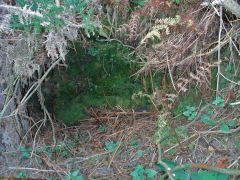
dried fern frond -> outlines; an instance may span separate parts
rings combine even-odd
[[[46,45],[47,55],[52,59],[54,60],[60,57],[64,60],[65,60],[65,56],[67,53],[66,49],[67,43],[67,41],[64,36],[61,32],[51,31],[47,36]]]
[[[137,36],[139,26],[140,20],[140,14],[136,12],[134,12],[131,14],[131,18],[129,22],[129,27],[130,35],[129,40],[131,41],[135,40],[135,39]]]
[[[22,39],[18,41],[13,45],[12,46],[8,46],[8,58],[10,62],[14,65],[13,69],[16,75],[22,75],[26,77],[32,77],[33,73],[37,70],[39,70],[39,65],[35,63],[33,62],[35,61],[31,61],[31,51],[29,43],[24,39]]]
[[[180,22],[180,16],[178,15],[177,14],[175,18],[170,18],[158,19],[155,23],[155,27],[154,25],[151,32],[150,32],[141,40],[140,45],[144,43],[145,43],[146,40],[150,38],[152,39],[156,38],[161,39],[161,31],[164,30],[165,30],[165,32],[168,36],[170,33],[169,26],[171,26],[175,25]]]

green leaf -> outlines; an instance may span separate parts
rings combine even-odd
[[[213,120],[207,123],[209,125],[216,125],[217,124],[216,120]]]
[[[183,115],[187,117],[189,117],[191,115],[191,111],[188,110],[188,111],[183,112]]]
[[[232,126],[236,125],[235,124],[234,120],[231,120],[228,124],[228,126],[232,127]]]
[[[179,169],[181,170],[174,171],[175,177],[174,175],[174,179],[179,179],[183,180],[181,179],[185,180],[187,176],[187,171],[186,173],[183,169]],[[165,162],[168,166],[168,167],[172,169],[178,165],[172,161],[168,160],[163,160],[163,162]],[[166,170],[162,165],[156,164],[155,163],[155,167],[161,171],[167,172],[166,171]]]
[[[120,142],[119,141],[115,143],[112,141],[106,141],[105,144],[107,150],[111,151],[115,151],[115,150],[118,146]]]
[[[239,141],[235,142],[235,143],[238,148],[240,148],[240,141]]]
[[[150,156],[151,152],[148,148],[146,151]]]
[[[12,153],[11,155],[12,157],[16,157],[18,155],[16,153]]]
[[[138,150],[137,153],[138,158],[141,158],[142,156],[143,151],[142,150]]]
[[[105,126],[100,126],[98,130],[100,132],[106,131],[105,130]]]
[[[154,177],[157,173],[157,172],[151,169],[145,169],[144,172],[145,173],[147,174],[147,177]]]
[[[189,118],[187,119],[189,120],[193,120],[197,114],[197,112],[193,112]]]
[[[186,109],[191,111],[195,111],[195,107],[193,106],[194,107],[186,106]]]
[[[138,4],[142,6],[144,5],[145,1],[139,1]]]
[[[211,114],[214,112],[210,110],[206,113]]]
[[[229,131],[229,127],[225,124],[222,124],[220,127],[221,130],[224,131]]]
[[[202,115],[200,118],[203,123],[208,124],[208,123],[210,119],[211,118],[207,115]]]
[[[223,174],[216,172],[210,171],[212,172],[203,171],[203,170],[198,173],[194,172],[193,172],[191,176],[191,179],[196,180],[194,179],[199,180],[227,180],[229,176],[230,175]]]
[[[17,176],[17,178],[25,178],[26,177],[26,173],[22,172],[19,172]]]
[[[143,166],[139,165],[135,167],[134,168],[136,169],[129,174],[133,177],[143,176],[144,170],[143,171]]]
[[[187,147],[190,147],[188,148],[192,150],[193,148],[193,144],[191,144]]]
[[[212,101],[213,106],[214,105],[219,105],[217,104],[221,103],[220,106],[223,104],[224,107],[223,101],[224,103],[224,101],[221,97],[217,97],[217,99]]]
[[[224,103],[222,103],[218,106],[223,107],[224,107]]]
[[[79,170],[77,170],[71,173],[72,176],[77,176],[79,172]]]

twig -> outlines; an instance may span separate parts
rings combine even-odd
[[[174,83],[171,71],[169,63],[168,54],[167,52],[167,64],[168,68],[171,81],[174,88],[177,93],[177,90]]]
[[[223,22],[222,17],[222,6],[220,6],[220,17],[219,15],[220,21],[219,33],[218,44],[218,67],[217,80],[216,95],[216,99],[219,95],[219,83],[220,79],[221,67],[221,58],[220,60],[221,56],[221,40],[222,26]]]
[[[240,155],[232,164],[227,167],[230,168],[236,164],[240,159]]]
[[[64,171],[54,170],[44,170],[33,168],[18,167],[17,167],[9,167],[9,169],[20,170],[26,170],[33,171],[46,172],[63,172],[64,174]]]

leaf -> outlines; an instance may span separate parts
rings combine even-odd
[[[17,178],[25,178],[26,177],[26,173],[23,172],[19,172]]]
[[[210,110],[206,113],[211,114],[214,112]]]
[[[193,148],[193,144],[191,144],[187,147],[190,147],[188,148],[192,150]]]
[[[231,120],[228,124],[228,126],[232,127],[232,126],[236,125],[235,124],[234,120]]]
[[[144,173],[143,166],[139,165],[135,167],[134,168],[136,169],[129,174],[134,177],[143,176],[143,171]]]
[[[182,113],[184,114],[183,115],[187,117],[189,117],[191,115],[191,111],[186,111]]]
[[[203,123],[208,124],[208,123],[210,119],[211,118],[207,115],[202,115],[200,118]]]
[[[73,177],[74,176],[77,176],[79,172],[79,170],[77,170],[71,173]]]
[[[115,143],[112,141],[106,141],[105,143],[106,149],[110,151],[114,151],[118,146],[120,142],[119,141]]]
[[[147,177],[154,177],[157,173],[157,172],[151,169],[145,169],[144,172],[145,173],[147,174]]]
[[[133,180],[144,180],[144,176],[135,176],[137,177],[133,177]]]
[[[74,178],[72,179],[74,180],[83,180],[83,177],[82,176],[78,176]]]
[[[223,107],[224,107],[224,103],[222,103],[218,106]]]
[[[138,150],[137,154],[138,158],[141,158],[142,156],[143,151],[142,150]]]
[[[138,141],[134,140],[128,143],[130,144],[128,145],[132,146],[136,144],[137,142]]]
[[[191,179],[202,180],[227,180],[229,176],[230,175],[223,174],[216,172],[210,171],[212,172],[202,171],[198,172],[200,173],[193,172],[191,176]]]
[[[98,130],[100,132],[106,131],[105,130],[105,126],[100,126]]]
[[[174,171],[175,177],[174,175],[174,179],[179,179],[183,180],[181,179],[185,180],[187,175],[187,171],[186,173],[183,169],[179,169],[181,170]],[[168,166],[168,167],[172,169],[178,165],[172,161],[168,160],[163,160],[163,162],[165,162]],[[161,171],[165,171],[166,173],[166,170],[162,165],[156,164],[155,163],[155,167]]]
[[[148,148],[146,151],[150,156],[151,152]]]
[[[213,120],[207,123],[209,125],[213,125],[217,124],[216,120]]]
[[[141,1],[133,2],[141,6],[144,6],[145,0]]]
[[[186,106],[186,109],[191,111],[195,111],[195,107],[193,106],[194,107]]]
[[[197,114],[197,112],[193,112],[189,118],[187,119],[189,120],[193,120]]]
[[[217,97],[217,99],[213,101],[212,102],[213,105],[217,105],[217,104],[221,103],[220,107],[223,103],[224,106],[223,102],[225,101],[220,97]]]
[[[229,131],[229,127],[225,124],[222,124],[220,127],[221,130],[224,131]]]

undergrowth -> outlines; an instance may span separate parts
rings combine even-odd
[[[51,78],[50,87],[45,84],[45,91],[49,91],[52,93],[46,94],[47,103],[50,110],[52,103],[54,103],[55,115],[57,119],[61,120],[68,125],[72,125],[83,119],[91,117],[86,113],[86,109],[92,107],[99,107],[113,108],[118,105],[126,109],[134,108],[135,110],[142,109],[146,110],[150,108],[150,104],[146,98],[132,97],[134,93],[137,93],[141,91],[146,93],[151,94],[151,80],[149,76],[135,77],[136,76],[130,77],[138,70],[138,65],[131,62],[132,58],[128,54],[131,52],[129,48],[123,46],[119,43],[113,42],[103,43],[94,41],[94,44],[86,50],[82,49],[78,46],[76,46],[77,51],[75,52],[72,50],[69,54],[68,59],[69,67],[60,71],[60,72],[56,69]],[[160,82],[161,77],[156,74],[153,78],[156,82]]]

